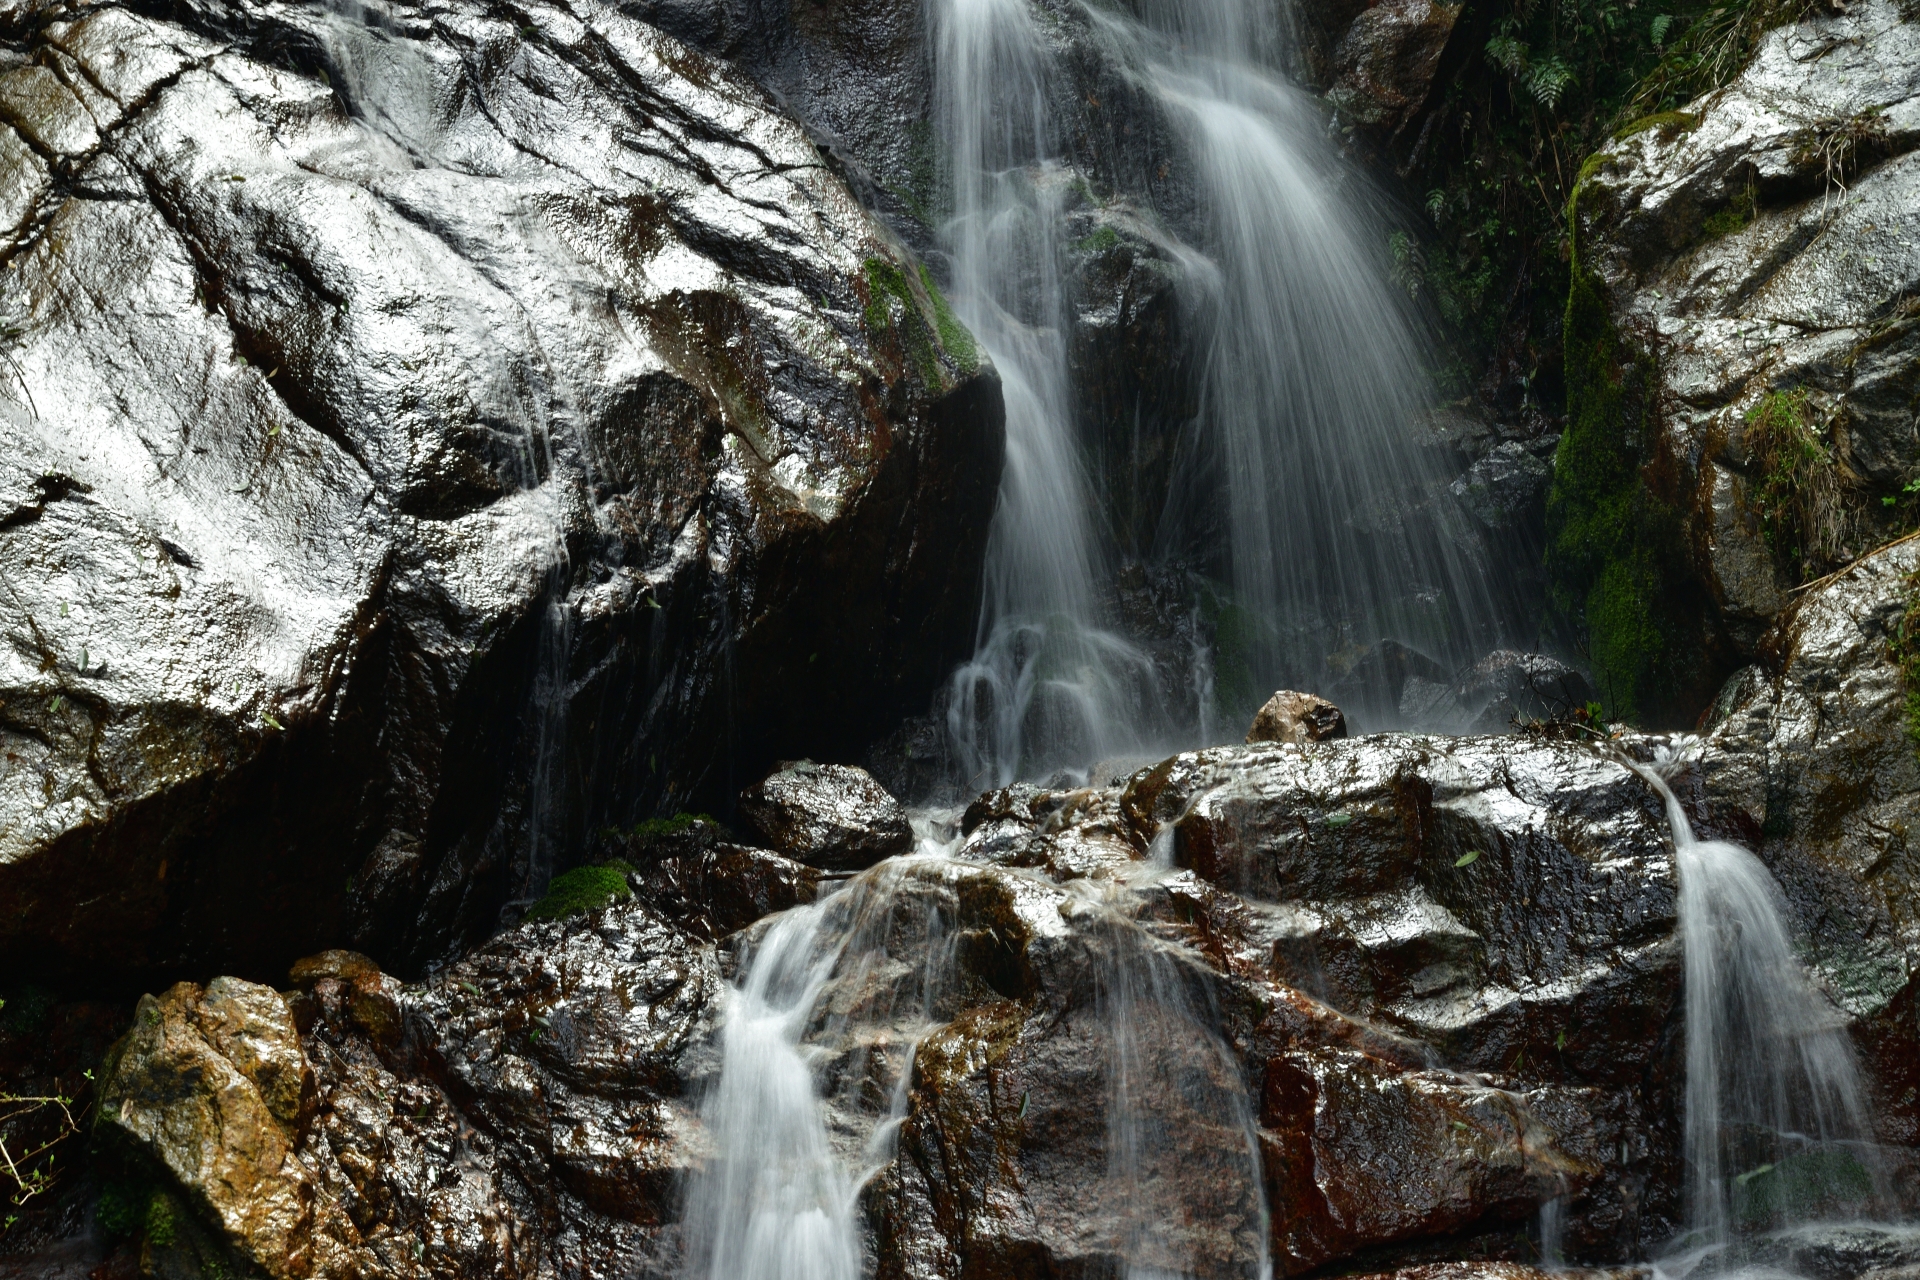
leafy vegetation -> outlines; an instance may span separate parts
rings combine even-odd
[[[1574,191],[1609,144],[1655,128],[1669,137],[1697,126],[1699,117],[1681,109],[1696,96],[1729,80],[1745,65],[1765,31],[1801,16],[1810,0],[1750,0],[1716,4],[1692,0],[1494,0],[1487,10],[1470,5],[1461,19],[1471,52],[1459,68],[1442,67],[1442,97],[1405,156],[1394,160],[1421,198],[1426,224],[1415,237],[1402,232],[1389,244],[1396,280],[1431,305],[1442,323],[1444,354],[1438,373],[1443,392],[1453,397],[1501,384],[1507,413],[1533,408],[1553,417],[1564,410],[1560,319],[1570,285],[1571,248],[1565,214]],[[1710,229],[1724,234],[1737,228],[1724,217]],[[1482,378],[1491,365],[1500,376]]]
[[[1815,415],[1804,388],[1773,391],[1746,414],[1746,445],[1761,474],[1752,492],[1752,503],[1769,546],[1792,567],[1799,581],[1851,557],[1849,547],[1854,531],[1854,511],[1845,500],[1846,473],[1814,424]]]

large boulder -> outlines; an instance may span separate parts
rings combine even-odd
[[[713,950],[634,904],[504,934],[428,984],[403,985],[354,952],[323,952],[295,966],[296,989],[285,995],[228,977],[143,999],[133,1029],[108,1061],[98,1125],[109,1149],[145,1159],[131,1166],[142,1195],[185,1204],[195,1223],[212,1225],[223,1248],[206,1249],[191,1230],[137,1216],[138,1250],[148,1273],[209,1277],[256,1269],[275,1279],[457,1275],[668,1276],[679,1182],[700,1152],[690,1095],[714,1029],[721,979]]]
[[[1690,105],[1630,124],[1584,166],[1573,204],[1574,286],[1567,331],[1570,426],[1558,459],[1552,510],[1565,603],[1589,629],[1602,693],[1651,717],[1690,721],[1727,670],[1745,661],[1798,582],[1844,563],[1912,523],[1920,365],[1920,151],[1920,24],[1909,7],[1873,0],[1772,31],[1741,76]],[[1642,697],[1620,699],[1644,673]]]
[[[272,973],[325,940],[351,939],[405,969],[486,932],[601,826],[728,796],[730,772],[806,751],[853,749],[924,700],[969,634],[1003,439],[998,384],[922,273],[762,90],[717,62],[599,3],[497,12],[469,4],[352,8],[222,0],[154,16],[110,4],[70,18],[23,3],[0,9],[0,318],[0,563],[7,564],[0,707],[0,964],[51,971]]]

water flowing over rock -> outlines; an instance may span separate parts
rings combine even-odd
[[[1660,793],[1633,766],[1668,746],[1662,739],[1560,740],[1551,728],[1495,738],[1376,737],[1205,749],[1137,770],[1122,786],[1004,788],[980,797],[945,836],[934,820],[915,855],[872,866],[829,895],[712,943],[712,920],[686,931],[646,870],[633,873],[641,901],[512,930],[426,984],[404,985],[342,952],[304,963],[274,1044],[298,1026],[301,1052],[254,1054],[313,1070],[292,1122],[261,1102],[253,1110],[290,1153],[278,1167],[315,1188],[304,1238],[405,1273],[416,1237],[434,1266],[535,1274],[551,1263],[593,1275],[751,1274],[792,1261],[805,1240],[829,1274],[928,1277],[1152,1269],[1209,1278],[1362,1265],[1419,1277],[1521,1277],[1546,1241],[1530,1225],[1549,1204],[1554,1256],[1617,1264],[1655,1256],[1683,1221],[1681,967],[1674,843]],[[1884,637],[1920,564],[1920,542],[1891,550],[1804,597],[1777,676],[1756,675],[1673,780],[1695,821],[1739,823],[1750,770],[1791,749],[1810,788],[1847,760],[1885,771],[1886,804],[1914,804],[1920,779]],[[1898,1165],[1920,1112],[1910,1093],[1912,980],[1900,939],[1915,878],[1897,862],[1808,875],[1821,847],[1762,840],[1812,948],[1813,969],[1864,1050],[1881,1139]],[[208,1063],[210,1080],[253,1081],[242,1055],[213,1035],[195,987],[160,1000],[162,1024],[136,1027],[106,1089],[128,1133],[196,1132],[197,1092],[130,1088],[174,1059]],[[1897,1230],[1780,1243],[1820,1280],[1847,1280],[1905,1257]],[[658,867],[701,851],[781,861],[696,822],[647,838]],[[1814,705],[1828,699],[1838,733],[1792,748]],[[1882,948],[1885,979],[1863,1003],[1860,939]],[[238,1246],[278,1259],[281,1236],[226,1230]],[[205,1160],[180,1163],[171,1194],[192,1195]],[[326,1274],[317,1263],[288,1263],[281,1274]]]
[[[860,744],[916,707],[966,645],[1002,440],[998,384],[926,278],[764,92],[720,63],[592,1],[498,13],[469,5],[333,7],[237,1],[178,7],[166,21],[110,4],[71,18],[16,4],[0,15],[0,200],[0,562],[8,609],[0,692],[0,957],[96,975],[212,965],[265,975],[324,940],[354,940],[404,968],[485,933],[600,827],[718,797],[782,754]]]
[[[1920,896],[1908,833],[1920,828],[1920,755],[1912,735],[1910,691],[1896,658],[1920,567],[1920,542],[1909,541],[1866,557],[1821,587],[1800,597],[1761,650],[1764,663],[1731,680],[1695,781],[1680,789],[1704,835],[1726,835],[1755,849],[1784,889],[1796,934],[1807,939],[1806,960],[1819,981],[1853,1020],[1882,1141],[1920,1149],[1920,1119],[1912,1104],[1920,1089]]]
[[[1592,411],[1609,415],[1605,430],[1639,441],[1641,472],[1681,523],[1673,551],[1706,598],[1707,634],[1686,641],[1709,648],[1710,665],[1745,661],[1804,570],[1813,575],[1843,563],[1912,523],[1909,483],[1920,438],[1913,405],[1920,369],[1920,151],[1920,25],[1909,7],[1877,0],[1774,30],[1740,77],[1683,109],[1637,122],[1588,163],[1575,200],[1575,256],[1621,342],[1609,376],[1625,397],[1614,410],[1601,403],[1614,394],[1595,386]]]

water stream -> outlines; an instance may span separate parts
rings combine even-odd
[[[1029,881],[1050,941],[1073,956],[1068,973],[1087,975],[1092,1017],[1063,1031],[1054,1026],[1033,1034],[1080,1036],[1102,1065],[1108,1168],[1081,1187],[1077,1213],[1092,1250],[1134,1280],[1173,1280],[1185,1276],[1269,1280],[1268,1234],[1253,1108],[1238,1062],[1221,1039],[1196,966],[1139,925],[1140,892],[1167,868],[1142,863],[1134,880],[1053,882],[955,857],[951,843],[924,823],[919,851],[872,867],[821,900],[778,916],[743,947],[721,1035],[721,1065],[701,1112],[714,1154],[690,1187],[685,1276],[692,1280],[855,1280],[871,1271],[861,1193],[895,1158],[916,1057],[926,1037],[979,1007],[1006,1008],[1004,996],[982,980],[982,945],[1008,923],[994,904]],[[1042,1097],[1036,1105],[1082,1115],[1084,1099]],[[1216,1135],[1196,1166],[1194,1132]]]
[[[1117,554],[1098,530],[1098,490],[1087,472],[1065,342],[1073,299],[1062,235],[1064,200],[1093,190],[1068,159],[1070,137],[1097,127],[1061,62],[1059,24],[1085,23],[1085,39],[1165,121],[1190,198],[1178,200],[1191,243],[1181,242],[1148,186],[1113,196],[1152,215],[1161,246],[1177,265],[1201,382],[1199,412],[1180,448],[1200,478],[1171,487],[1162,533],[1196,522],[1223,529],[1236,664],[1248,689],[1319,685],[1334,653],[1392,637],[1456,663],[1496,634],[1484,567],[1467,562],[1468,537],[1452,507],[1421,498],[1441,489],[1434,462],[1416,446],[1417,425],[1432,398],[1408,309],[1384,279],[1381,232],[1354,177],[1328,146],[1321,107],[1277,73],[1288,46],[1275,7],[1250,0],[1140,0],[1132,8],[1075,6],[1065,18],[1023,0],[935,0],[937,109],[953,208],[946,232],[956,308],[991,355],[1005,383],[1008,445],[974,659],[955,672],[948,698],[948,727],[965,776],[979,787],[1158,746],[1190,745],[1252,710],[1216,707],[1210,654],[1191,697],[1170,698],[1152,659],[1115,631],[1101,604]]]
[[[1655,1270],[1660,1277],[1682,1277],[1698,1267],[1719,1271],[1749,1267],[1750,1242],[1818,1220],[1859,1218],[1884,1211],[1892,1202],[1876,1151],[1863,1083],[1840,1014],[1814,987],[1793,948],[1781,889],[1756,855],[1731,842],[1697,839],[1682,804],[1658,771],[1671,757],[1651,767],[1632,765],[1661,795],[1671,825],[1679,886],[1678,911],[1684,958],[1686,1232]]]

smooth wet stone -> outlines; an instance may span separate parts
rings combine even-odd
[[[798,861],[827,870],[859,870],[912,849],[913,835],[905,808],[861,767],[800,761],[782,763],[776,771],[741,794],[740,816],[771,848]]]
[[[1346,718],[1337,706],[1315,695],[1282,689],[1272,695],[1257,712],[1245,738],[1248,743],[1263,742],[1308,743],[1347,737]]]
[[[1692,574],[1713,604],[1715,639],[1747,661],[1798,580],[1788,547],[1765,535],[1758,496],[1767,472],[1749,441],[1749,416],[1773,393],[1796,390],[1807,396],[1809,430],[1838,465],[1841,484],[1811,572],[1821,573],[1910,527],[1911,511],[1896,502],[1920,444],[1913,394],[1920,381],[1920,322],[1911,303],[1920,278],[1920,18],[1890,0],[1824,10],[1768,33],[1739,77],[1682,109],[1630,125],[1587,163],[1574,205],[1576,258],[1595,280],[1624,342],[1623,361],[1646,361],[1655,378],[1657,430],[1642,460],[1661,497],[1681,513]]]

